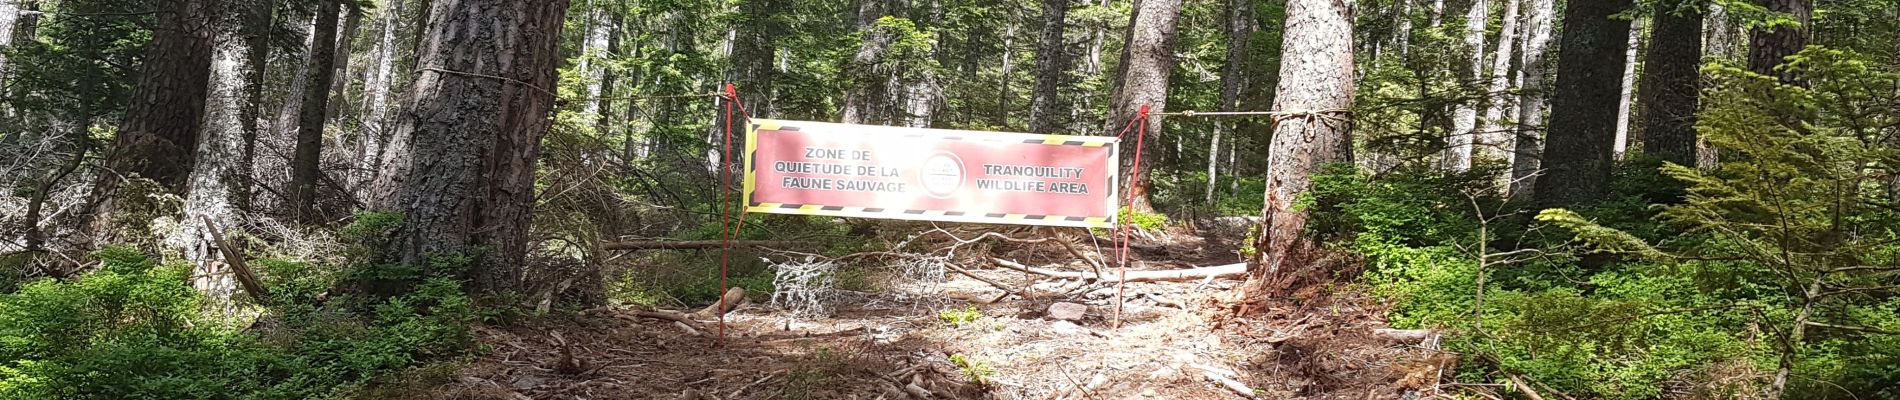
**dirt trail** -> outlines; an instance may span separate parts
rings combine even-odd
[[[747,305],[728,315],[723,346],[711,332],[692,333],[669,320],[635,318],[628,310],[611,307],[538,320],[518,326],[480,328],[481,339],[494,349],[456,373],[455,381],[434,390],[441,399],[891,399],[921,398],[1076,399],[1400,399],[1429,394],[1441,368],[1449,368],[1450,358],[1412,344],[1394,343],[1371,334],[1383,326],[1384,307],[1368,296],[1352,292],[1309,294],[1306,301],[1255,303],[1246,318],[1229,318],[1230,312],[1216,307],[1238,281],[1134,283],[1127,285],[1123,327],[1111,328],[1113,286],[1099,284],[1062,294],[1063,282],[1040,282],[1020,272],[992,268],[973,272],[1031,294],[982,305],[1004,292],[985,283],[955,273],[929,297],[855,293],[841,298],[829,318],[797,319],[789,312],[762,305]],[[1052,320],[1046,311],[1057,301],[1088,306],[1079,321]],[[1143,257],[1180,257],[1181,249],[1152,248]],[[1179,262],[1157,261],[1148,264],[1160,269]]]

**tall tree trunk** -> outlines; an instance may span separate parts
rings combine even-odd
[[[1775,68],[1783,63],[1785,58],[1798,52],[1809,44],[1810,37],[1813,7],[1813,0],[1756,0],[1757,4],[1766,7],[1769,11],[1786,14],[1793,20],[1793,24],[1783,23],[1768,27],[1758,27],[1751,32],[1748,60],[1748,65],[1751,71],[1760,74],[1777,77],[1785,83],[1796,83],[1791,75],[1776,72]]]
[[[602,61],[608,59],[607,49],[612,30],[611,22],[607,19],[605,10],[594,6],[593,2],[589,0],[585,14],[586,21],[583,31],[581,55],[576,69],[585,75],[586,80],[583,84],[584,89],[581,114],[598,117],[604,109],[602,103],[605,73],[607,68]]]
[[[1534,200],[1545,206],[1562,206],[1589,203],[1608,195],[1617,109],[1618,85],[1626,55],[1630,22],[1612,17],[1632,7],[1632,0],[1605,0],[1601,1],[1571,1],[1566,3],[1557,78],[1551,102],[1551,113],[1543,162],[1546,173],[1537,183]]]
[[[332,74],[333,79],[329,87],[330,97],[326,104],[325,121],[334,121],[343,116],[344,112],[350,109],[347,94],[350,82],[348,78],[351,66],[355,39],[360,32],[363,15],[361,7],[353,2],[346,5],[347,9],[340,11],[346,13],[339,30],[334,34],[335,40],[331,65],[334,70]]]
[[[1487,84],[1487,93],[1491,100],[1484,113],[1479,135],[1475,136],[1474,157],[1480,160],[1508,162],[1514,145],[1513,134],[1503,126],[1516,101],[1516,95],[1508,93],[1510,86],[1511,68],[1518,30],[1520,8],[1524,0],[1504,0],[1504,7],[1500,32]],[[1508,179],[1508,173],[1503,177]]]
[[[401,32],[405,32],[397,52],[395,81],[396,88],[391,101],[400,107],[386,123],[385,141],[376,162],[379,168],[367,191],[367,205],[374,209],[393,209],[398,207],[396,196],[411,174],[414,160],[410,156],[414,151],[410,137],[397,134],[403,119],[409,118],[409,107],[414,104],[415,89],[424,73],[423,54],[431,50],[424,47],[429,39],[430,20],[437,18],[437,0],[403,0],[405,8],[412,10],[401,14]]]
[[[1629,24],[1628,44],[1623,63],[1618,104],[1612,154],[1614,160],[1622,160],[1626,153],[1630,135],[1630,123],[1631,115],[1634,110],[1634,93],[1636,89],[1637,71],[1637,66],[1643,43],[1641,35],[1643,31],[1643,21],[1637,20]]]
[[[1644,153],[1678,165],[1697,166],[1697,134],[1694,127],[1699,104],[1699,74],[1703,45],[1702,1],[1680,0],[1663,3],[1652,17],[1652,36],[1646,56],[1641,90],[1643,146]]]
[[[1013,69],[1014,42],[1017,28],[1016,24],[1013,20],[1008,23],[1004,36],[998,82],[999,93],[997,98],[996,125],[1002,130],[1010,130],[1009,117],[1011,109],[1010,100],[1014,96],[1009,85],[1012,77]]]
[[[174,248],[181,248],[184,260],[194,266],[192,285],[224,310],[230,310],[230,301],[236,293],[236,282],[216,253],[217,245],[211,238],[211,228],[205,221],[212,221],[224,227],[241,226],[241,213],[234,202],[243,165],[239,156],[243,148],[244,124],[242,118],[250,82],[246,82],[250,51],[241,38],[220,38],[217,42],[212,69],[212,82],[207,101],[204,136],[195,150],[198,161],[190,174],[184,214],[179,221],[180,229],[170,238]]]
[[[1106,132],[1120,132],[1137,117],[1142,107],[1149,107],[1151,113],[1165,112],[1170,73],[1175,65],[1173,50],[1181,0],[1138,0],[1132,10],[1131,22],[1126,38],[1106,120]],[[1136,142],[1141,142],[1141,150],[1154,157],[1159,155],[1162,130],[1157,117],[1150,117],[1144,133],[1130,129],[1121,147],[1122,171],[1135,171]],[[1150,212],[1154,210],[1148,194],[1152,174],[1141,173],[1139,179],[1128,186],[1129,207],[1134,211]],[[1157,164],[1151,159],[1145,163],[1151,165]],[[1147,137],[1137,141],[1138,135]]]
[[[1446,169],[1454,171],[1463,171],[1471,168],[1478,123],[1477,105],[1481,99],[1459,102],[1454,106],[1453,117],[1454,128],[1448,142],[1448,150],[1443,161]],[[1488,10],[1486,0],[1474,0],[1466,16],[1464,42],[1470,53],[1469,64],[1460,64],[1466,67],[1460,74],[1460,78],[1472,83],[1482,81],[1484,74],[1484,43],[1487,30]]]
[[[1286,23],[1283,35],[1283,54],[1273,110],[1289,114],[1276,117],[1268,163],[1261,233],[1254,245],[1258,250],[1249,265],[1251,293],[1280,293],[1307,278],[1330,277],[1330,273],[1316,270],[1318,243],[1305,236],[1307,212],[1295,206],[1296,198],[1311,187],[1311,177],[1325,164],[1353,160],[1349,113],[1354,93],[1353,16],[1350,2],[1334,0],[1289,0],[1286,4]]]
[[[299,221],[312,222],[317,218],[314,206],[320,171],[321,149],[331,84],[336,70],[332,64],[336,62],[339,7],[338,0],[320,0],[313,31],[313,36],[309,59],[312,63],[303,69],[306,74],[302,105],[297,124],[295,145],[291,162],[291,179],[285,192],[289,197],[289,205]]]
[[[21,34],[24,29],[17,29],[24,25],[33,25],[32,20],[37,18],[37,2],[30,0],[18,0],[16,1],[0,1],[0,88],[5,88],[9,73],[8,52],[4,51],[12,48],[16,41],[27,40],[34,40],[30,35]],[[0,110],[11,113],[10,104],[7,110]]]
[[[893,119],[885,111],[890,107],[879,104],[892,97],[891,93],[889,68],[884,59],[892,38],[875,25],[882,16],[895,14],[880,0],[858,0],[857,29],[862,38],[846,72],[848,84],[844,100],[842,120],[846,123],[859,124],[888,124]]]
[[[1042,29],[1039,36],[1035,59],[1035,82],[1032,90],[1028,118],[1029,132],[1041,134],[1053,133],[1063,125],[1059,119],[1067,114],[1060,104],[1059,91],[1067,72],[1069,59],[1065,37],[1066,19],[1071,0],[1042,0]]]
[[[102,174],[99,184],[92,192],[94,209],[82,223],[111,220],[94,215],[111,215],[116,209],[112,200],[123,176],[149,178],[173,194],[182,192],[194,160],[193,151],[199,142],[212,56],[212,16],[220,6],[218,0],[167,0],[156,5],[167,12],[159,14],[159,24],[145,50],[146,57],[107,159],[108,173]],[[98,232],[111,241],[113,232]]]
[[[737,82],[742,102],[754,117],[769,118],[774,115],[773,99],[775,91],[775,84],[781,72],[773,67],[779,48],[776,39],[792,33],[784,16],[792,7],[788,0],[746,0],[740,3],[740,12],[745,16],[747,23],[741,26],[737,38],[733,61],[737,76],[732,79]]]
[[[1527,199],[1534,193],[1536,175],[1540,174],[1544,132],[1544,112],[1550,89],[1545,83],[1548,64],[1547,53],[1553,30],[1554,0],[1528,0],[1530,8],[1524,19],[1523,31],[1527,33],[1520,56],[1519,86],[1522,93],[1516,114],[1518,118],[1511,153],[1512,181],[1510,191],[1512,198]]]
[[[244,58],[242,99],[238,109],[239,135],[240,145],[238,166],[229,171],[232,175],[228,181],[232,183],[232,207],[242,213],[249,213],[255,211],[254,203],[255,189],[254,181],[257,153],[258,134],[261,130],[260,123],[263,113],[265,75],[269,62],[271,34],[275,19],[277,1],[257,1],[250,3],[244,11],[240,32],[243,36],[246,53]]]
[[[366,74],[362,104],[364,105],[357,135],[359,139],[357,173],[351,175],[353,186],[361,187],[374,181],[381,170],[381,163],[391,130],[388,123],[389,110],[392,106],[392,93],[396,78],[397,39],[401,34],[402,19],[408,4],[402,0],[391,0],[381,4],[375,19],[377,39],[372,48],[371,62]]]
[[[1720,59],[1729,59],[1736,56],[1740,34],[1727,7],[1718,3],[1712,2],[1707,5],[1707,15],[1702,18],[1705,22],[1702,41],[1704,45],[1702,52],[1708,56]]]
[[[493,294],[513,293],[520,287],[534,196],[534,179],[540,139],[549,129],[559,55],[558,40],[567,2],[563,0],[465,0],[434,3],[409,109],[400,120],[398,135],[409,139],[408,156],[414,163],[393,198],[404,219],[385,255],[388,261],[420,266],[433,254],[463,254],[475,257],[468,276],[472,289]]]
[[[1246,58],[1254,31],[1252,7],[1253,3],[1249,0],[1227,0],[1225,16],[1225,35],[1227,39],[1227,46],[1220,79],[1220,111],[1233,111],[1237,109],[1238,101],[1244,86]],[[1206,205],[1213,206],[1218,179],[1218,167],[1221,154],[1220,150],[1224,134],[1235,125],[1230,121],[1216,120],[1208,151],[1207,185],[1204,193]]]
[[[597,75],[601,89],[595,97],[598,103],[594,125],[597,136],[603,138],[616,137],[615,133],[616,127],[614,123],[618,110],[615,106],[616,87],[619,69],[608,66],[600,66]],[[621,50],[621,30],[624,26],[624,19],[611,10],[602,12],[609,15],[605,22],[608,26],[606,38],[606,47],[602,56],[607,59],[617,59]]]

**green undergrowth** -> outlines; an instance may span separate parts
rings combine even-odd
[[[136,249],[111,247],[96,253],[101,267],[69,280],[42,279],[22,284],[17,290],[0,295],[0,399],[327,399],[360,398],[400,374],[407,380],[447,379],[444,373],[415,373],[423,365],[453,365],[476,347],[468,326],[480,316],[459,283],[447,274],[453,265],[422,266],[420,274],[392,273],[390,267],[339,267],[270,259],[253,260],[269,295],[227,314],[188,284],[189,265],[155,262]],[[394,286],[390,295],[376,295],[351,289],[352,283],[372,277]]]

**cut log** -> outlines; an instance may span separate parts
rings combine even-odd
[[[619,251],[628,251],[670,249],[712,249],[724,247],[727,242],[719,240],[695,240],[687,241],[665,240],[649,240],[643,241],[607,242],[601,244],[602,250]],[[810,243],[799,241],[747,240],[736,240],[729,243],[735,248],[768,247],[801,247]]]
[[[1430,339],[1437,332],[1426,329],[1401,329],[1379,328],[1372,331],[1374,335],[1393,342],[1402,343],[1419,343]]]
[[[1246,264],[1238,263],[1219,266],[1159,271],[1126,271],[1126,282],[1185,281],[1216,277],[1242,275],[1246,274]],[[1090,272],[1058,271],[1026,266],[1016,262],[992,257],[993,262],[1004,267],[1035,274],[1059,278],[1074,279],[1089,279],[1112,282],[1117,281],[1120,276],[1113,272],[1106,272],[1100,275]]]
[[[746,300],[744,289],[739,287],[731,287],[722,295],[721,300],[710,305],[694,314],[696,317],[709,319],[730,312],[738,307],[742,302]]]

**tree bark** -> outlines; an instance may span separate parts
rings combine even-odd
[[[345,13],[341,27],[332,35],[336,38],[332,53],[333,78],[329,88],[330,97],[326,104],[325,121],[334,121],[343,116],[349,105],[348,91],[350,82],[349,78],[355,40],[360,32],[363,15],[361,7],[353,2],[344,6],[348,7],[340,12]]]
[[[1166,111],[1169,76],[1175,64],[1173,52],[1181,0],[1138,0],[1132,9],[1131,23],[1126,38],[1106,120],[1106,132],[1120,132],[1138,116],[1140,108],[1149,107],[1151,113],[1160,113]],[[1135,165],[1136,142],[1141,142],[1141,149],[1151,157],[1145,164],[1154,165],[1153,157],[1159,155],[1162,130],[1157,118],[1150,116],[1144,132],[1137,132],[1131,127],[1121,147],[1121,168],[1125,171],[1134,171]],[[1142,173],[1138,180],[1127,186],[1129,201],[1125,206],[1139,212],[1152,212],[1154,208],[1147,197],[1152,174]],[[1141,135],[1147,138],[1137,140]]]
[[[1644,44],[1641,35],[1643,31],[1643,21],[1637,20],[1629,24],[1628,44],[1623,63],[1616,119],[1615,132],[1612,151],[1614,160],[1623,160],[1626,153],[1630,135],[1630,123],[1631,115],[1634,110],[1634,94],[1636,89],[1638,57]]]
[[[1508,92],[1510,87],[1511,68],[1518,30],[1520,8],[1524,0],[1505,0],[1500,33],[1487,83],[1487,92],[1491,99],[1484,113],[1479,134],[1474,137],[1474,158],[1479,160],[1508,162],[1514,145],[1513,134],[1503,125],[1516,101],[1516,96]],[[1508,173],[1503,177],[1508,179]]]
[[[90,208],[80,222],[107,242],[115,240],[118,234],[96,223],[108,221],[117,208],[113,200],[123,178],[140,177],[150,179],[170,193],[182,193],[194,160],[192,150],[198,145],[210,72],[212,53],[213,14],[221,6],[217,0],[167,0],[154,5],[168,11],[160,14],[158,25],[144,50],[146,57],[133,92],[123,113],[118,132],[106,157],[107,171],[102,174],[91,195]]]
[[[463,254],[473,259],[468,278],[471,289],[492,294],[513,293],[520,287],[534,196],[534,174],[541,138],[549,128],[559,61],[558,42],[567,2],[563,0],[468,0],[434,3],[408,111],[401,119],[397,135],[409,139],[408,156],[414,163],[393,197],[404,219],[385,255],[387,261],[413,265],[425,263],[432,254]]]
[[[1632,7],[1631,0],[1606,0],[1602,1],[1574,1],[1566,3],[1557,79],[1551,102],[1551,114],[1543,160],[1546,173],[1537,183],[1534,200],[1545,206],[1563,206],[1590,203],[1608,194],[1620,77],[1625,57],[1630,22],[1612,17]]]
[[[289,205],[297,219],[304,222],[314,222],[317,218],[314,207],[319,176],[324,128],[334,74],[338,43],[337,37],[340,6],[336,0],[320,0],[314,25],[312,42],[308,59],[311,63],[302,69],[306,74],[303,98],[297,124],[295,145],[291,162],[291,179],[285,192],[289,197]]]
[[[1219,110],[1229,112],[1236,110],[1241,93],[1245,84],[1245,76],[1246,57],[1255,28],[1253,24],[1252,2],[1248,0],[1228,0],[1225,18],[1225,35],[1227,39],[1225,58],[1221,72]],[[1230,121],[1216,120],[1208,151],[1207,180],[1204,200],[1208,206],[1214,205],[1223,135],[1235,125]]]
[[[1525,19],[1523,29],[1527,34],[1520,56],[1519,84],[1522,95],[1517,106],[1518,123],[1514,130],[1511,158],[1512,173],[1510,193],[1513,198],[1527,199],[1532,197],[1541,166],[1544,112],[1549,93],[1546,81],[1548,47],[1553,29],[1554,0],[1528,0],[1530,7]]]
[[[398,54],[397,39],[401,34],[403,16],[406,11],[407,1],[393,0],[382,3],[375,18],[377,40],[373,46],[370,67],[366,72],[363,105],[363,111],[359,116],[357,172],[351,175],[353,185],[360,187],[376,181],[381,169],[387,143],[392,132],[389,126],[389,110],[392,106],[392,92],[396,82],[395,70]]]
[[[1038,40],[1035,62],[1035,80],[1028,113],[1028,127],[1030,132],[1041,134],[1054,133],[1064,125],[1057,119],[1067,115],[1060,102],[1059,92],[1068,68],[1069,58],[1065,41],[1066,18],[1071,0],[1042,0],[1042,29]]]
[[[1702,56],[1703,20],[1702,1],[1684,0],[1664,3],[1652,17],[1652,38],[1646,55],[1641,91],[1644,153],[1678,165],[1697,166],[1697,134],[1694,127],[1699,106],[1699,69]]]
[[[241,215],[234,201],[243,165],[239,156],[243,149],[244,124],[242,118],[251,82],[247,82],[250,50],[240,38],[220,38],[217,42],[212,69],[212,83],[207,101],[204,137],[195,150],[198,161],[191,172],[183,217],[179,219],[180,228],[169,239],[171,247],[180,249],[184,260],[193,266],[191,285],[226,310],[238,287],[231,275],[220,269],[229,263],[216,263],[218,247],[205,221],[223,221],[225,225],[235,225]]]
[[[1320,278],[1331,274],[1313,270],[1318,244],[1305,236],[1307,212],[1295,206],[1296,198],[1311,187],[1311,176],[1326,164],[1352,161],[1350,111],[1354,93],[1353,16],[1350,2],[1335,0],[1288,0],[1280,74],[1273,110],[1286,114],[1276,116],[1268,164],[1261,234],[1254,244],[1258,251],[1249,264],[1251,293],[1280,292],[1306,278]]]
[[[276,12],[277,1],[257,1],[250,4],[245,10],[240,32],[243,36],[246,52],[243,72],[243,96],[238,109],[238,121],[240,128],[238,139],[241,143],[237,168],[228,171],[232,176],[227,179],[234,184],[232,191],[232,206],[241,213],[254,212],[254,180],[257,155],[256,150],[264,100],[264,82],[269,61],[271,32]]]
[[[1748,57],[1748,65],[1751,71],[1759,74],[1778,77],[1784,83],[1797,83],[1792,75],[1780,73],[1774,69],[1784,62],[1785,58],[1798,52],[1809,44],[1811,28],[1813,7],[1813,0],[1756,0],[1756,4],[1766,7],[1768,11],[1785,14],[1793,20],[1793,24],[1784,23],[1766,27],[1757,27],[1751,33]]]
[[[1449,152],[1445,152],[1444,167],[1452,171],[1464,171],[1471,168],[1474,154],[1474,144],[1479,133],[1476,129],[1478,125],[1477,103],[1483,101],[1481,97],[1475,100],[1460,101],[1454,106],[1453,117],[1454,130],[1447,140]],[[1487,31],[1488,9],[1485,0],[1474,0],[1466,15],[1464,42],[1470,53],[1469,62],[1461,72],[1459,77],[1473,83],[1482,81],[1484,74],[1485,35]]]
[[[879,105],[891,98],[890,73],[880,69],[892,38],[875,25],[882,16],[894,14],[881,0],[858,0],[857,19],[857,30],[862,37],[859,46],[846,70],[847,90],[843,103],[842,119],[844,123],[859,124],[888,124],[893,120],[887,111],[890,107]]]

